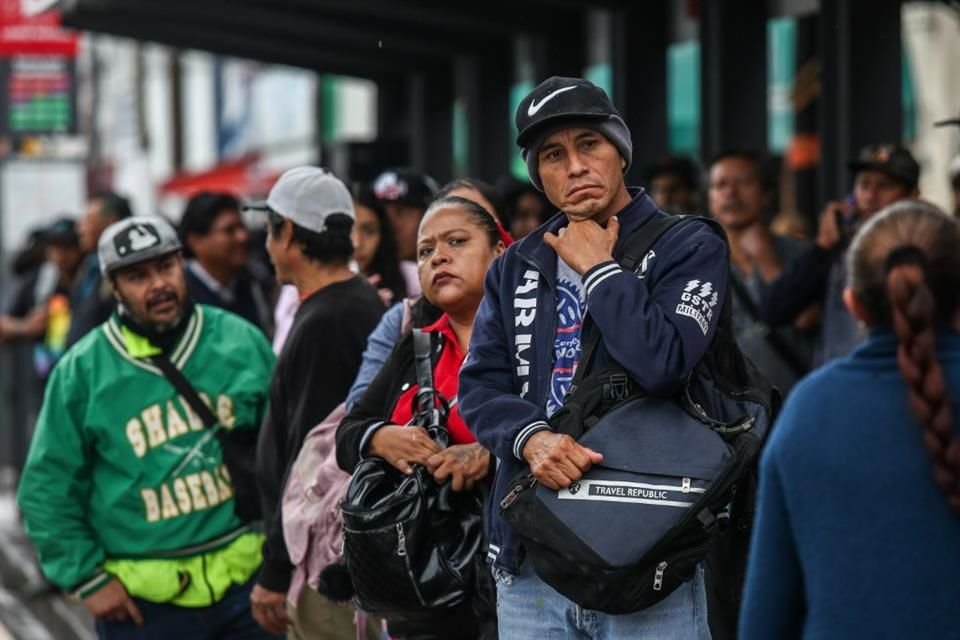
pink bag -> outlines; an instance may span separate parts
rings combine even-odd
[[[345,404],[340,404],[328,417],[309,432],[291,469],[282,498],[282,524],[289,557],[296,567],[287,598],[295,606],[304,585],[317,589],[321,570],[339,560],[342,544],[342,522],[339,506],[351,476],[338,468],[335,453],[335,436],[337,427],[345,414]]]

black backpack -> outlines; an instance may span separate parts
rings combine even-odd
[[[730,295],[726,295],[713,342],[677,395],[669,399],[641,395],[623,368],[603,353],[601,337],[588,316],[582,327],[583,356],[565,403],[548,421],[554,431],[568,434],[605,457],[570,488],[555,492],[537,484],[530,473],[518,475],[500,506],[502,515],[520,539],[536,573],[551,587],[583,607],[615,614],[635,612],[656,604],[693,577],[695,569],[716,549],[741,548],[742,558],[723,558],[725,565],[707,578],[710,601],[719,602],[713,593],[739,594],[746,557],[743,536],[749,537],[755,469],[760,448],[781,402],[779,393],[739,349],[734,338]],[[650,221],[628,239],[620,265],[634,272],[652,246],[670,228],[696,220],[707,224],[724,239],[723,229],[712,219],[676,216]],[[724,617],[716,636],[726,636],[735,625],[736,602]]]

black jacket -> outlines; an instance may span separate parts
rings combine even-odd
[[[301,304],[276,365],[270,387],[269,406],[259,437],[257,455],[257,473],[267,538],[264,547],[264,560],[258,580],[259,584],[270,591],[287,592],[293,568],[288,556],[283,535],[280,503],[290,466],[298,454],[307,433],[330,414],[345,398],[359,369],[367,339],[385,309],[375,289],[360,276],[349,280],[331,285],[310,296]]]
[[[403,336],[361,398],[344,418],[336,431],[336,452],[338,467],[351,474],[360,460],[360,446],[364,436],[371,427],[389,421],[395,405],[399,397],[412,386],[417,384],[412,334]]]

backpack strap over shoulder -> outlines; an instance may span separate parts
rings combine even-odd
[[[668,216],[649,221],[628,237],[619,263],[622,268],[634,272],[640,266],[643,259],[652,247],[664,233],[678,224],[683,222],[688,216]]]
[[[635,273],[650,250],[665,233],[678,225],[685,225],[697,220],[707,223],[716,232],[725,238],[722,228],[715,220],[701,216],[683,215],[670,215],[652,220],[643,225],[627,238],[619,263],[622,268]],[[581,333],[582,349],[581,362],[577,369],[572,385],[576,387],[590,369],[590,364],[601,337],[588,315],[584,322]]]

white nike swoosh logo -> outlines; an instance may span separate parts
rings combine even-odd
[[[558,95],[564,92],[577,88],[577,85],[566,87],[557,90],[545,96],[538,105],[535,100],[531,102],[527,112],[530,117],[534,116],[544,105]]]

